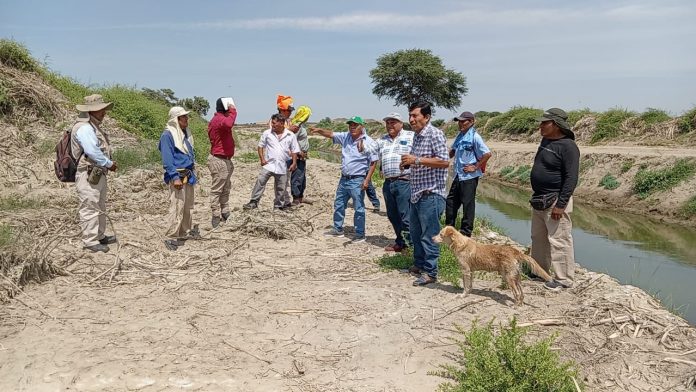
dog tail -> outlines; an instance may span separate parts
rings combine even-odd
[[[553,279],[547,272],[543,270],[539,264],[531,256],[523,254],[522,262],[528,266],[532,271],[536,275],[542,278],[546,281],[549,281]]]

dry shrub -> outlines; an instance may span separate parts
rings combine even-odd
[[[596,130],[596,124],[597,120],[596,116],[589,115],[583,117],[579,120],[578,120],[573,128],[573,130],[576,136],[576,141],[581,142],[589,142],[592,138],[593,135]]]
[[[5,302],[12,298],[21,291],[26,284],[32,282],[40,283],[48,280],[61,273],[58,269],[54,267],[48,258],[35,254],[23,254],[18,251],[9,250],[0,252],[0,302]]]
[[[27,124],[33,120],[40,119],[62,119],[67,115],[65,99],[54,89],[47,85],[40,75],[29,72],[25,72],[0,64],[0,106],[0,115],[5,115],[12,124]]]

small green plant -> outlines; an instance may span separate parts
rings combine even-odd
[[[29,209],[35,209],[40,208],[46,205],[46,201],[42,199],[32,198],[26,198],[19,195],[12,195],[0,197],[0,211],[11,211]]]
[[[12,230],[10,226],[2,223],[0,223],[0,249],[6,247],[11,243],[13,238],[13,234]]]
[[[502,168],[500,172],[500,174],[502,177],[506,177],[507,175],[511,173],[515,170],[514,166],[507,166],[503,168]]]
[[[683,133],[687,133],[693,131],[696,127],[696,107],[688,111],[683,114],[680,118],[678,125],[679,131]]]
[[[0,39],[0,63],[19,70],[27,72],[34,72],[39,70],[39,65],[25,46],[15,41],[6,39]]]
[[[530,108],[528,107],[516,106],[504,113],[489,119],[485,128],[486,132],[500,132],[514,135],[531,133],[538,130],[539,124],[536,119],[544,112],[540,109]]]
[[[485,230],[492,231],[501,235],[507,236],[505,229],[495,224],[489,217],[485,216],[476,217],[474,223],[474,227],[472,233],[475,236],[479,236]]]
[[[692,196],[689,200],[684,203],[680,210],[681,213],[685,216],[690,218],[696,215],[696,196]]]
[[[615,108],[602,113],[597,117],[596,129],[591,138],[590,143],[595,143],[607,139],[613,138],[619,135],[622,123],[627,119],[635,115],[636,114],[625,109]]]
[[[525,183],[529,182],[530,177],[531,173],[531,165],[523,165],[516,168],[515,170],[507,172],[503,177],[507,180],[512,182]]]
[[[633,158],[629,158],[629,159],[623,162],[620,169],[620,173],[623,174],[630,170],[633,166],[635,161]]]
[[[641,168],[636,174],[634,178],[633,191],[639,198],[645,198],[654,192],[667,190],[692,177],[696,172],[696,164],[689,160],[685,159],[681,159],[671,166],[666,168],[654,170],[650,170],[646,168]]]
[[[610,174],[606,174],[600,181],[599,186],[601,186],[608,190],[613,190],[619,187],[620,183],[614,176]]]
[[[240,155],[235,156],[235,160],[239,161],[243,163],[255,163],[259,161],[258,153],[256,152],[250,151],[244,153]]]
[[[500,325],[500,332],[495,333],[492,321],[483,327],[475,323],[469,331],[460,326],[455,326],[459,335],[452,339],[458,347],[458,352],[453,354],[454,364],[439,365],[440,370],[429,373],[451,380],[438,386],[439,392],[496,391],[535,392],[542,391],[575,392],[578,373],[576,366],[572,361],[562,361],[559,356],[551,347],[555,340],[555,335],[531,344],[522,341],[528,330],[517,326],[517,321],[513,318],[507,326]]]
[[[374,175],[370,178],[373,184],[377,189],[377,190],[381,189],[384,184],[385,178],[379,173],[378,169],[372,174]]]
[[[638,118],[643,121],[647,125],[651,125],[670,120],[671,116],[665,111],[660,109],[651,108],[647,108]]]

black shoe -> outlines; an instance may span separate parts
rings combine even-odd
[[[436,283],[438,278],[429,276],[430,275],[423,274],[417,279],[413,282],[414,287],[415,286],[424,286],[428,284],[435,283]]]
[[[109,251],[109,247],[107,245],[101,244],[94,244],[96,245],[89,246],[85,246],[84,249],[86,249],[96,253],[97,252],[103,252],[105,253]]]
[[[114,236],[104,236],[103,238],[99,240],[100,245],[104,245],[113,244],[117,242],[117,238]]]
[[[544,283],[543,287],[548,290],[556,292],[557,292],[570,287],[556,280],[551,280]]]
[[[227,221],[230,216],[230,213],[228,212],[223,212],[221,215],[222,222],[223,221]]]
[[[248,203],[243,205],[243,209],[247,210],[256,209],[258,206],[256,202],[251,201]]]
[[[179,240],[173,240],[169,239],[164,241],[165,246],[168,250],[175,251],[179,248],[178,247],[180,244]]]
[[[213,228],[217,228],[219,225],[221,221],[221,218],[216,216],[213,216],[211,222],[211,224]]]

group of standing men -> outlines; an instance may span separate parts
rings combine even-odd
[[[359,115],[347,120],[348,132],[339,132],[318,128],[310,128],[311,133],[330,138],[342,147],[341,174],[334,203],[333,227],[327,236],[344,237],[343,225],[348,201],[352,198],[354,210],[355,243],[365,242],[365,217],[364,196],[379,161],[384,181],[383,191],[388,217],[397,238],[385,250],[398,252],[413,246],[413,264],[408,271],[418,276],[413,285],[423,286],[437,281],[439,248],[432,238],[440,231],[440,217],[445,211],[445,224],[454,226],[459,208],[464,208],[460,229],[463,235],[472,236],[476,188],[491,153],[474,126],[476,117],[468,111],[456,117],[460,132],[448,150],[443,132],[431,124],[432,111],[428,102],[418,102],[409,106],[410,131],[403,129],[403,122],[399,113],[391,113],[384,118],[387,134],[375,141],[366,134],[364,121]],[[545,283],[544,287],[552,290],[573,287],[574,257],[571,228],[572,195],[578,180],[579,152],[564,111],[553,107],[539,119],[542,139],[531,171],[532,199],[532,255],[547,272],[553,266],[557,279]],[[95,94],[85,98],[84,104],[76,106],[80,114],[73,128],[71,141],[73,156],[77,161],[76,185],[84,247],[94,252],[108,252],[108,244],[117,242],[116,236],[106,236],[106,174],[119,168],[111,159],[108,134],[99,127],[106,113],[114,106]],[[269,129],[262,134],[257,150],[262,168],[246,209],[256,208],[268,180],[275,178],[275,208],[282,210],[309,201],[304,197],[306,160],[309,147],[307,129],[288,120],[293,108],[279,96],[277,114],[272,115]],[[159,142],[164,171],[164,182],[168,184],[170,204],[165,244],[169,250],[176,250],[185,240],[200,235],[192,225],[193,187],[197,182],[192,136],[188,129],[189,110],[176,106],[170,109],[167,123]],[[211,147],[207,165],[211,173],[210,201],[212,213],[211,225],[215,227],[230,218],[229,198],[235,146],[232,130],[238,114],[232,98],[219,98],[216,103],[216,111],[207,128]],[[445,191],[450,158],[454,160],[454,176],[449,193]]]

